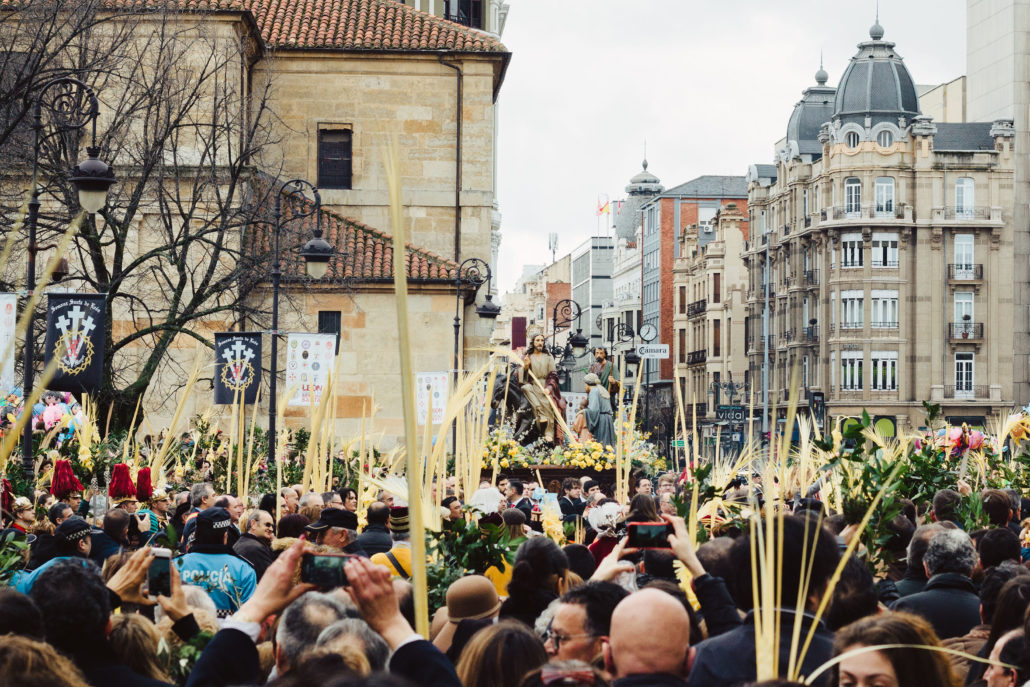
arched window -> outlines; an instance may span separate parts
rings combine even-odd
[[[850,177],[845,180],[844,190],[845,200],[845,213],[849,216],[858,216],[861,211],[861,182],[859,178],[855,177]]]
[[[860,137],[857,132],[851,131],[853,132],[848,132],[845,136],[845,143],[848,148],[857,148],[860,142]]]
[[[878,133],[877,137],[877,141],[878,145],[885,148],[889,147],[893,144],[894,140],[892,132],[888,130],[883,130]]]

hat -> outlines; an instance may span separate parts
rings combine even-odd
[[[228,531],[232,524],[231,517],[227,509],[218,507],[211,507],[197,514],[195,520],[194,541],[199,544],[221,544],[224,532]]]
[[[114,465],[109,486],[109,497],[116,503],[133,500],[136,498],[136,488],[131,479],[129,467],[126,463],[119,463]]]
[[[150,501],[152,497],[153,489],[151,478],[151,469],[148,467],[141,467],[137,473],[136,490],[137,499],[144,502]]]
[[[487,618],[497,612],[501,605],[495,586],[489,579],[481,575],[470,575],[461,578],[452,583],[446,593],[446,603],[449,622],[457,623],[463,620]]]
[[[78,516],[71,516],[60,524],[56,529],[54,533],[55,537],[60,541],[67,543],[75,542],[85,537],[90,535],[91,529],[90,525],[82,518]]]
[[[149,500],[150,502],[159,501],[165,500],[169,498],[168,494],[165,489],[161,488],[156,488],[152,493]]]
[[[409,532],[410,526],[409,510],[408,507],[394,507],[390,509],[389,526],[392,533],[405,533]]]
[[[60,459],[55,462],[53,477],[51,483],[50,493],[59,499],[67,498],[70,494],[83,491],[83,486],[73,472],[70,460],[64,459]]]
[[[322,511],[318,521],[308,524],[304,529],[314,532],[322,531],[331,527],[336,527],[356,530],[358,527],[358,522],[357,515],[353,512],[344,509],[334,508],[327,508]]]
[[[589,385],[600,385],[601,381],[597,374],[593,373],[589,373],[584,376],[584,384]]]
[[[446,508],[449,508],[450,504],[459,501],[457,497],[452,495],[447,497],[442,500],[441,505]]]
[[[27,497],[21,496],[15,498],[11,510],[12,514],[25,510],[33,509],[32,502]]]

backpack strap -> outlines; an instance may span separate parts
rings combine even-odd
[[[406,571],[395,556],[389,551],[385,552],[385,554],[388,559],[393,567],[400,575],[402,577],[406,579],[410,578],[410,574]]]

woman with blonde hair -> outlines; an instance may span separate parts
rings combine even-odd
[[[464,687],[518,687],[525,675],[546,663],[548,659],[543,643],[529,628],[520,623],[512,621],[502,621],[476,633],[462,651],[456,670]]]
[[[0,685],[45,685],[49,687],[89,687],[81,671],[67,658],[47,644],[17,635],[9,634],[0,638]]]
[[[834,643],[834,656],[843,658],[832,669],[832,679],[829,684],[841,687],[873,684],[873,678],[885,684],[904,686],[915,685],[922,687],[959,687],[961,683],[952,671],[947,655],[938,649],[943,648],[940,641],[929,623],[919,616],[902,612],[888,612],[863,618],[837,630]],[[873,648],[884,645],[904,645],[899,648]]]
[[[153,622],[143,616],[133,613],[112,615],[108,640],[119,662],[140,675],[162,682],[171,682],[158,657],[158,646],[161,639],[161,634]]]

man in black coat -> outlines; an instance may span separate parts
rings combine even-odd
[[[387,553],[393,546],[393,540],[388,525],[390,514],[390,508],[386,503],[378,501],[371,504],[367,512],[367,519],[368,523],[364,530],[357,538],[357,542],[369,557],[377,553]]]
[[[520,510],[525,515],[527,523],[532,521],[532,514],[533,506],[532,501],[524,496],[525,487],[522,481],[517,479],[511,479],[509,482],[509,487],[508,499],[511,507]]]
[[[947,529],[934,535],[922,560],[929,580],[922,592],[903,597],[890,606],[892,610],[905,611],[919,615],[931,623],[940,640],[963,636],[980,623],[980,600],[970,576],[978,560],[974,545],[967,534],[957,529]]]
[[[28,569],[32,571],[57,556],[56,547],[56,539],[54,534],[40,533],[31,547],[31,554]],[[55,529],[70,516],[74,514],[73,508],[66,503],[58,501],[48,510],[47,516],[53,525]]]
[[[233,546],[234,553],[248,562],[254,568],[256,576],[259,581],[274,558],[271,548],[271,543],[274,537],[274,525],[272,517],[268,512],[261,510],[253,510],[244,524],[245,530]]]

